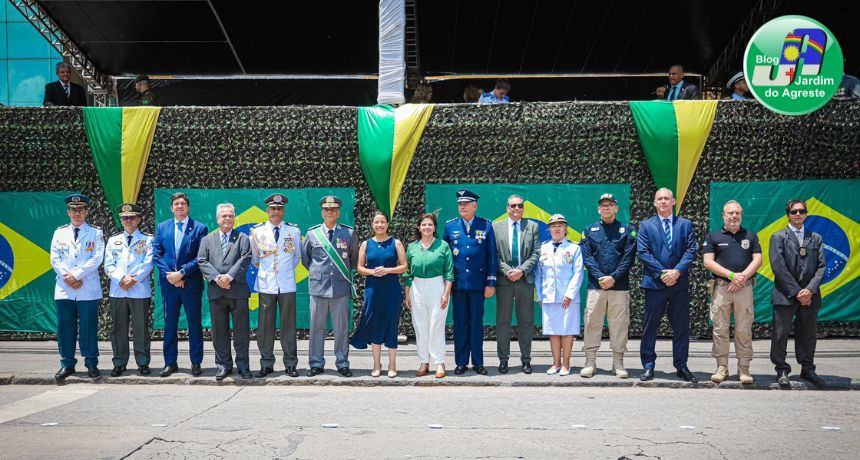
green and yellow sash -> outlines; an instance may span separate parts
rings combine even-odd
[[[332,261],[337,269],[345,279],[349,281],[351,289],[351,295],[353,299],[357,299],[358,295],[356,290],[352,272],[346,265],[323,231],[321,226],[318,226],[311,231],[321,244],[325,252]]]

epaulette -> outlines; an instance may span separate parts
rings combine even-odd
[[[252,228],[256,228],[264,225],[265,223],[266,222],[263,222],[259,223],[253,226]]]
[[[68,223],[70,224],[66,224],[58,227],[58,229],[60,229],[65,228],[70,226],[72,224]]]
[[[318,227],[322,226],[322,224],[318,224],[308,228],[308,231],[312,230]]]
[[[448,219],[450,220],[446,221],[446,224],[449,223],[453,222],[459,219],[459,217],[454,217],[456,218]]]
[[[353,227],[345,224],[338,224],[351,230],[355,229]]]
[[[148,233],[142,232],[141,233],[141,234],[147,237],[153,237],[153,235]]]
[[[290,226],[297,228],[299,228],[298,224],[293,223],[289,222],[284,222],[285,225]]]

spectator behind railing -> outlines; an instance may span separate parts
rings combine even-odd
[[[430,103],[432,98],[432,88],[429,84],[424,83],[417,85],[412,97],[411,103]]]
[[[507,95],[510,91],[511,87],[509,82],[505,79],[498,79],[492,92],[482,94],[478,102],[480,104],[502,104],[509,103],[510,99]]]
[[[727,81],[726,88],[729,91],[729,95],[725,98],[735,100],[745,100],[749,98],[748,94],[749,88],[744,77],[743,72],[738,72]]]
[[[480,98],[482,94],[482,90],[474,85],[469,85],[465,87],[463,94],[463,99],[465,103],[478,103]]]
[[[684,75],[683,65],[676,64],[669,68],[668,78],[669,84],[656,88],[655,93],[658,98],[670,101],[678,100],[701,99],[697,86],[683,81]]]
[[[156,106],[156,100],[155,93],[151,90],[149,77],[146,75],[138,75],[134,80],[135,89],[138,95],[137,106]]]
[[[43,101],[43,106],[86,106],[86,90],[81,86],[71,82],[71,65],[65,62],[60,62],[56,66],[57,81],[45,85],[45,93]]]

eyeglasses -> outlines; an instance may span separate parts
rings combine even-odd
[[[120,220],[127,221],[131,221],[139,218],[136,216],[124,216],[120,218],[122,219]]]
[[[524,207],[524,204],[522,203],[516,203],[514,204],[508,204],[508,207],[513,208],[520,208],[520,209]]]
[[[802,214],[800,215],[805,215],[809,212],[805,209],[794,209],[796,210],[791,210],[790,209],[789,214],[793,215]]]

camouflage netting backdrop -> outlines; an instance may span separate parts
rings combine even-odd
[[[654,214],[652,199],[655,187],[642,152],[628,103],[567,102],[563,103],[524,103],[495,106],[437,105],[416,151],[391,227],[393,234],[407,240],[416,216],[424,210],[424,183],[630,183],[632,188],[631,218],[634,224]],[[155,188],[267,188],[356,187],[356,229],[363,235],[370,233],[369,218],[375,206],[358,162],[356,108],[319,107],[195,108],[163,108],[138,201],[146,208],[141,230],[152,233],[154,213],[153,193]],[[712,131],[681,211],[693,222],[700,244],[709,228],[709,184],[713,181],[761,181],[860,177],[860,103],[833,102],[809,116],[788,117],[775,114],[753,102],[720,102]],[[89,221],[105,229],[106,237],[116,231],[93,164],[84,129],[82,109],[71,108],[0,108],[0,150],[5,158],[0,191],[80,190],[94,198]],[[693,335],[709,338],[706,273],[699,257],[693,267],[691,311]],[[860,337],[860,322],[819,324],[820,335]],[[630,336],[640,335],[643,299],[640,289],[633,289]],[[110,323],[106,299],[101,306],[100,334],[103,340]],[[769,324],[755,324],[755,336],[768,337]],[[401,320],[401,332],[413,335],[407,312]],[[5,338],[43,338],[42,334],[5,334]],[[636,263],[631,280],[637,284],[642,270]],[[493,327],[487,327],[487,338],[494,338]]]

